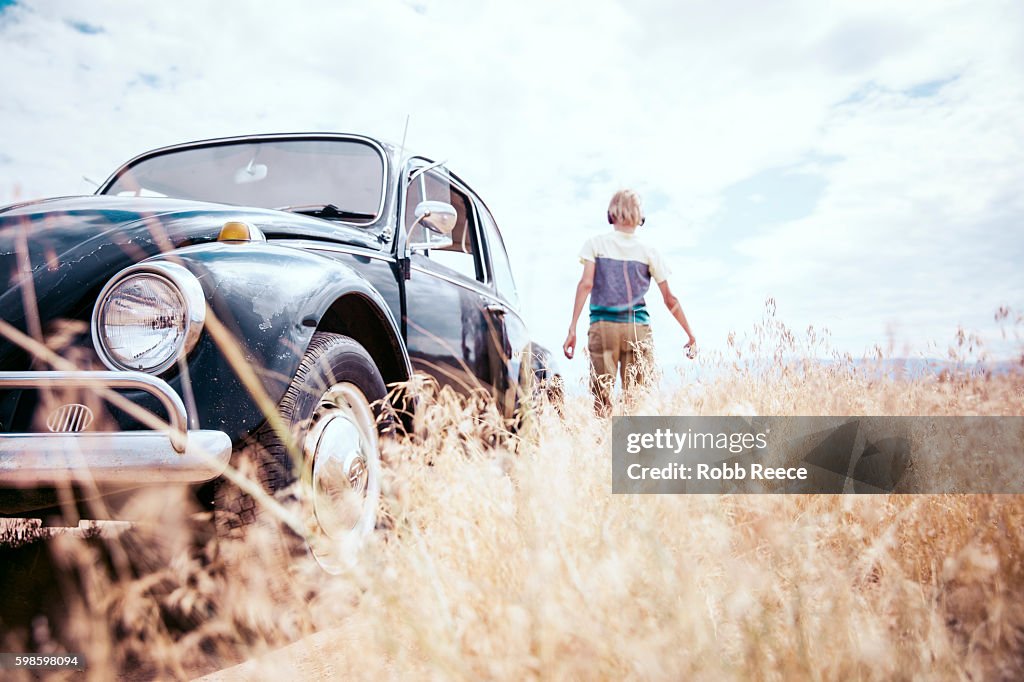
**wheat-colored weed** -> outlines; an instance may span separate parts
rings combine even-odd
[[[1019,679],[1024,673],[1024,498],[990,495],[846,496],[638,496],[611,495],[610,423],[593,417],[588,397],[571,394],[560,411],[545,403],[534,408],[526,428],[510,435],[495,416],[442,391],[429,399],[418,436],[386,445],[385,521],[349,574],[327,577],[310,559],[292,556],[273,524],[256,526],[244,540],[196,540],[184,505],[163,503],[155,532],[143,528],[117,541],[131,567],[122,573],[101,561],[101,543],[70,539],[52,544],[60,567],[76,576],[59,645],[86,652],[93,680],[131,671],[142,677],[190,677],[250,660],[216,679],[380,678],[445,679],[622,679],[768,680]],[[842,355],[821,364],[822,338],[812,330],[799,339],[769,316],[745,341],[733,338],[725,352],[702,359],[710,371],[672,391],[641,394],[626,408],[637,414],[1024,414],[1024,378],[1019,371],[996,375],[969,372],[968,356],[943,375],[898,378]]]

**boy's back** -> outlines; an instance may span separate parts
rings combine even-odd
[[[579,253],[581,262],[591,261],[595,264],[593,287],[591,293],[590,322],[604,321],[649,324],[649,318],[644,297],[648,290],[652,277],[657,284],[664,281],[670,273],[657,251],[634,234],[613,230],[588,239]]]

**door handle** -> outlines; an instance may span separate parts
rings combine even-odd
[[[504,306],[494,303],[486,304],[485,307],[486,312],[496,315],[504,316],[507,312],[507,310]]]

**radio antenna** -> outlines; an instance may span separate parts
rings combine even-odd
[[[404,159],[404,153],[409,125],[410,118],[410,114],[407,114],[399,156],[399,164],[401,164]]]
[[[400,187],[404,180],[400,177],[404,172],[403,167],[404,157],[404,153],[409,125],[410,115],[407,113],[402,140],[398,157],[399,179]],[[390,240],[394,234],[390,225],[386,225],[379,238],[382,242],[386,242]],[[408,279],[408,275],[406,272],[406,279]]]

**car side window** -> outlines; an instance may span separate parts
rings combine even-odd
[[[414,210],[417,204],[424,199],[428,200],[443,201],[450,204],[455,208],[457,215],[456,224],[451,235],[453,244],[447,247],[429,250],[426,254],[432,261],[471,280],[483,281],[483,270],[479,255],[472,205],[468,196],[442,176],[431,170],[412,181],[407,192],[404,221],[407,229],[415,222]]]
[[[516,307],[520,305],[511,267],[504,244],[493,218],[487,209],[479,201],[477,205],[482,229],[490,255],[493,282],[498,292]]]

